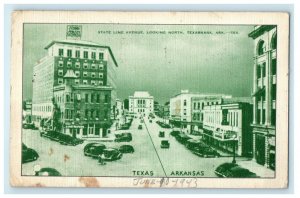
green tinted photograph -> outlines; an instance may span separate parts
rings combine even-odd
[[[148,24],[96,23],[92,24],[42,23],[24,23],[23,28],[22,95],[22,137],[21,172],[23,176],[86,177],[121,177],[142,178],[275,178],[276,166],[276,113],[277,67],[277,25],[250,25]]]

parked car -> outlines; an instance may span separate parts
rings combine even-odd
[[[254,173],[250,171],[249,170],[242,167],[235,163],[224,163],[220,165],[215,169],[215,173],[218,177],[235,178],[257,178],[258,176]]]
[[[75,146],[79,144],[83,143],[83,140],[76,138],[70,136],[65,134],[61,134],[59,138],[58,142],[64,145],[70,145]]]
[[[153,120],[149,119],[149,122],[152,123],[152,121]]]
[[[35,172],[35,176],[62,176],[60,172],[53,168],[45,167],[47,168],[42,168],[38,171]]]
[[[130,124],[128,123],[124,123],[126,124],[121,125],[120,130],[128,130],[130,128]]]
[[[159,131],[159,137],[163,138],[164,136],[165,138],[165,132],[163,131]]]
[[[95,158],[98,158],[99,155],[101,155],[106,147],[104,144],[99,144],[101,143],[93,145],[92,145],[84,149],[87,149],[85,150],[84,151],[84,155],[87,156]]]
[[[122,145],[121,147],[120,145],[119,151],[122,153],[134,153],[134,149],[133,146],[129,145]]]
[[[174,130],[169,134],[174,137],[175,137],[179,135],[180,133],[180,131]]]
[[[191,150],[197,147],[205,148],[208,147],[203,141],[199,140],[192,139],[188,139],[185,144],[186,147]]]
[[[116,142],[128,142],[132,141],[132,134],[130,133],[123,133],[119,134],[114,135],[116,136],[115,141]]]
[[[87,143],[84,147],[84,152],[90,148],[90,147],[96,145],[94,146],[99,145],[103,145],[103,144],[95,142],[90,142],[92,143]]]
[[[140,130],[143,128],[141,124],[138,126],[139,131]]]
[[[183,144],[187,144],[186,143],[189,139],[193,139],[192,138],[183,133],[180,133],[176,136],[176,140],[181,143]]]
[[[168,140],[162,140],[161,142],[161,146],[159,147],[164,148],[169,148],[170,146],[170,144]]]
[[[31,129],[35,130],[38,128],[36,127],[35,127],[34,123],[23,123],[22,125],[23,129]]]
[[[121,159],[123,154],[117,149],[113,148],[106,148],[108,149],[104,149],[102,154],[97,157],[101,157],[102,159],[103,160],[108,161],[112,161],[116,160]]]
[[[163,128],[170,128],[172,127],[168,124],[160,121],[156,121],[157,124]]]
[[[191,149],[193,153],[199,156],[207,158],[205,157],[220,157],[220,154],[218,152],[211,148],[206,146],[199,146],[201,145],[197,146]]]
[[[38,153],[33,149],[32,148],[28,148],[23,142],[22,145],[22,163],[25,163],[34,161],[38,159],[39,157]]]

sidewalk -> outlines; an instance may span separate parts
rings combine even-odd
[[[262,165],[256,163],[254,160],[250,159],[244,159],[237,158],[237,164],[238,164],[244,168],[246,168],[250,170],[250,171],[255,173],[259,176],[265,178],[270,178],[275,177],[275,171],[272,170]]]

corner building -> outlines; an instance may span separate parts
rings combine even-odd
[[[110,118],[111,114],[112,104],[115,104],[116,94],[116,83],[115,85],[117,63],[111,51],[110,47],[87,41],[75,40],[64,40],[60,41],[53,41],[44,48],[49,53],[34,66],[33,73],[33,84],[32,113],[34,122],[43,125],[48,124],[53,126],[57,130],[67,134],[85,139],[91,138],[106,137],[109,131],[107,130],[111,124]]]
[[[253,156],[257,163],[275,169],[275,148],[276,126],[276,87],[277,57],[277,30],[276,26],[270,25],[263,25],[259,26],[255,26],[253,31],[249,35],[254,41],[253,74],[253,92],[252,96],[253,102],[253,125],[252,123],[253,131]]]

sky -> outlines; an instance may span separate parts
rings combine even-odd
[[[253,74],[253,62],[254,44],[252,39],[247,36],[253,30],[253,26],[205,25],[141,25],[119,24],[82,24],[82,35],[81,40],[91,41],[106,46],[110,46],[118,64],[116,84],[118,98],[125,99],[135,91],[148,91],[158,102],[163,103],[167,101],[174,95],[185,89],[195,92],[206,93],[220,93],[227,94],[237,97],[246,97],[251,95]],[[25,99],[31,99],[32,95],[32,73],[33,67],[38,60],[46,56],[47,51],[43,48],[53,40],[62,40],[66,39],[66,30],[67,24],[24,24],[23,95]],[[127,31],[138,31],[134,34]],[[197,32],[201,34],[191,34]]]

